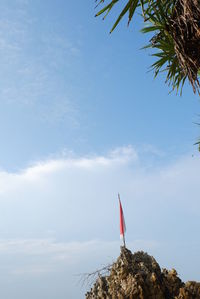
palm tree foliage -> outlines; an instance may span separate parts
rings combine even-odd
[[[141,15],[145,23],[147,23],[142,30],[143,33],[150,33],[154,36],[150,40],[148,45],[144,47],[156,50],[152,55],[158,59],[156,61],[152,66],[156,77],[160,72],[166,71],[166,82],[174,89],[181,92],[186,79],[188,79],[192,86],[194,93],[199,90],[200,85],[198,78],[198,72],[200,68],[200,0],[126,0],[126,3],[113,26],[110,32],[113,31],[124,16],[128,14],[128,25],[131,21],[136,11],[140,9]],[[99,0],[96,6],[105,5],[95,16],[104,15],[104,19],[117,4],[122,3],[122,0],[113,0],[106,4],[107,0]]]

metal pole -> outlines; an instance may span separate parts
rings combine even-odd
[[[126,249],[125,237],[123,234],[123,240],[124,246]]]

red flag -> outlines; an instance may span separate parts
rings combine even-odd
[[[124,237],[126,229],[125,221],[123,212],[122,205],[120,200],[120,196],[118,194],[119,199],[120,215],[120,239],[121,237],[124,241]]]

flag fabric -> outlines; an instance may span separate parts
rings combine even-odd
[[[123,210],[120,198],[119,196],[119,200],[120,216],[120,238],[123,239],[124,239],[126,228],[125,221],[124,217]]]

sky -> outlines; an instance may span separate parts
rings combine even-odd
[[[148,51],[141,49],[150,38],[141,34],[142,23],[138,15],[128,28],[126,18],[110,36],[109,32],[120,7],[104,21],[95,17],[95,1],[37,0],[0,0],[0,213],[0,292],[3,299],[65,299],[81,299],[90,287],[90,282],[83,284],[83,274],[92,272],[114,261],[120,253],[118,191],[121,196],[127,229],[126,238],[127,247],[134,251],[143,250],[154,256],[163,268],[175,268],[183,280],[200,280],[199,267],[200,241],[198,237],[200,224],[199,179],[200,158],[198,150],[194,143],[199,139],[199,97],[193,94],[191,86],[186,83],[181,97],[175,93],[169,93],[170,89],[165,83],[164,73],[155,80],[149,66],[154,62]]]

